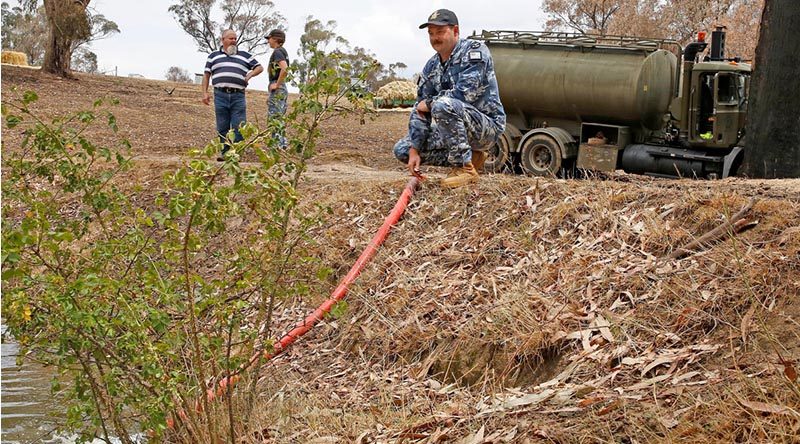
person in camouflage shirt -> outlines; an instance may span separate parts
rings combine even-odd
[[[427,28],[431,44],[437,53],[426,63],[419,80],[417,95],[417,103],[411,113],[408,134],[395,145],[394,154],[402,162],[406,164],[411,174],[418,174],[420,165],[451,166],[453,170],[440,182],[443,187],[454,188],[478,181],[478,173],[487,157],[487,151],[498,139],[505,129],[506,115],[501,103],[491,55],[484,42],[459,39],[458,19],[452,11],[441,9],[434,12],[419,29]]]

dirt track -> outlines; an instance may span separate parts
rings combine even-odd
[[[3,100],[8,101],[28,90],[36,91],[40,99],[30,108],[45,117],[54,117],[69,110],[91,109],[96,99],[118,99],[120,103],[112,109],[120,128],[120,135],[129,139],[133,146],[133,155],[151,160],[159,158],[168,163],[181,158],[189,148],[203,146],[215,136],[213,107],[202,104],[199,85],[140,79],[77,74],[77,80],[66,80],[43,74],[34,69],[2,65],[2,82]],[[407,112],[377,112],[363,125],[341,118],[333,118],[322,125],[322,137],[319,141],[317,163],[349,163],[384,169],[399,169],[391,154],[392,145],[406,132]],[[262,125],[265,118],[267,94],[262,91],[248,91],[248,120]],[[98,125],[91,133],[100,142],[113,142],[112,134]],[[19,133],[11,133],[5,143],[5,149],[13,148],[19,140]]]

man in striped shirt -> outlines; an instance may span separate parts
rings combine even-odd
[[[263,68],[254,56],[244,51],[238,51],[236,44],[237,38],[235,31],[227,29],[222,32],[221,43],[221,49],[213,52],[207,58],[202,85],[203,97],[203,103],[209,106],[211,97],[208,90],[209,79],[214,89],[214,100],[217,132],[223,145],[221,156],[216,159],[223,162],[223,157],[230,147],[226,137],[230,129],[234,130],[234,142],[242,141],[242,137],[238,129],[240,125],[246,121],[246,110],[245,89],[250,79],[262,72]]]

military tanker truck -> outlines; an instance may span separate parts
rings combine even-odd
[[[658,39],[561,33],[506,31],[484,31],[468,38],[484,41],[492,52],[501,100],[507,114],[507,128],[491,152],[484,169],[496,171],[510,167],[532,175],[548,176],[569,174],[578,171],[612,171],[620,169],[632,173],[671,177],[722,178],[735,174],[742,157],[745,121],[751,69],[749,65],[724,56],[725,31],[719,28],[712,33],[711,53],[699,60],[707,45],[704,32],[684,48],[676,41]]]

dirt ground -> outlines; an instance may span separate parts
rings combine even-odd
[[[173,161],[179,159],[190,147],[202,147],[215,136],[215,122],[213,106],[203,105],[200,85],[107,76],[77,75],[77,80],[63,79],[43,74],[35,69],[2,65],[2,84],[3,100],[8,101],[30,89],[36,91],[40,98],[31,109],[45,116],[54,116],[66,110],[90,109],[95,100],[117,98],[120,104],[112,108],[120,128],[120,136],[128,138],[133,146],[133,155],[151,160]],[[319,142],[317,163],[348,163],[382,169],[390,169],[398,166],[391,156],[391,150],[395,142],[405,134],[407,111],[378,111],[369,117],[364,125],[344,119],[333,119],[324,123],[322,129],[324,136]],[[267,94],[263,91],[251,91],[247,93],[248,120],[260,125],[265,122]],[[94,135],[98,142],[110,142],[112,135],[98,127]],[[16,134],[9,134],[5,148],[13,147],[19,140]]]
[[[344,319],[326,321],[274,363],[265,392],[258,442],[450,442],[473,443],[528,442],[797,442],[800,431],[800,389],[795,371],[800,354],[800,179],[767,181],[734,178],[718,181],[665,180],[619,174],[604,180],[557,180],[500,174],[484,176],[475,187],[446,192],[427,181],[417,192],[405,216],[349,294],[350,306]],[[56,79],[31,69],[2,66],[2,94],[5,102],[31,88],[41,96],[34,109],[47,116],[90,106],[96,98],[119,98],[115,113],[123,135],[130,139],[138,163],[131,178],[155,190],[163,173],[179,165],[188,148],[202,146],[215,135],[213,108],[201,104],[199,86],[149,80],[79,75],[77,80]],[[343,277],[385,217],[407,180],[403,167],[392,158],[391,148],[406,131],[407,111],[376,113],[364,123],[341,119],[326,122],[304,193],[332,209],[332,218],[319,233],[319,258]],[[738,230],[691,248],[692,243],[753,201]],[[257,91],[248,93],[248,119],[264,120],[267,95]],[[308,301],[278,313],[278,322],[290,326],[319,301]],[[22,135],[3,129],[3,154],[18,148]],[[111,134],[97,129],[92,137],[111,140]]]

